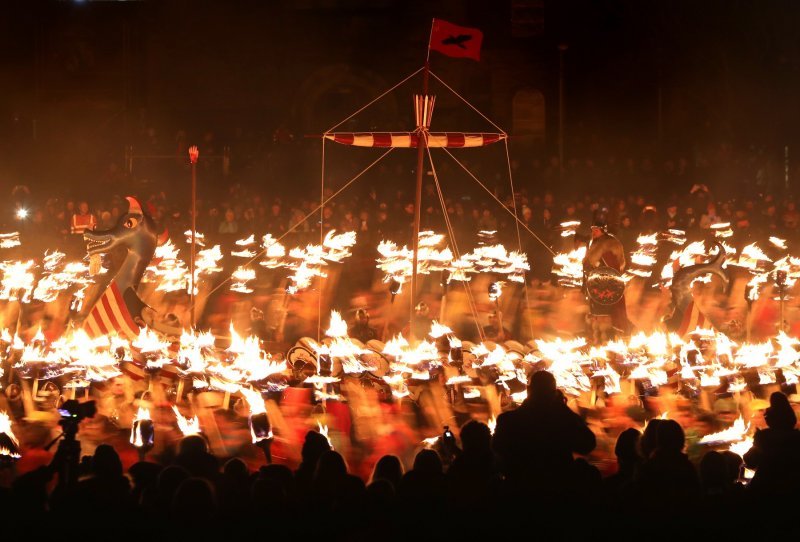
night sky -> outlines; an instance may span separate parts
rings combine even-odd
[[[63,178],[65,170],[78,177],[90,176],[110,160],[121,162],[125,145],[137,143],[149,129],[170,142],[181,128],[195,141],[211,130],[220,145],[244,138],[268,137],[280,126],[298,136],[319,133],[422,64],[432,17],[484,30],[484,46],[481,63],[433,55],[432,68],[511,133],[514,93],[528,88],[542,92],[547,107],[544,140],[519,138],[517,145],[545,156],[554,152],[557,126],[558,44],[568,45],[564,60],[567,154],[586,157],[602,142],[614,152],[662,152],[666,149],[687,149],[708,142],[776,149],[799,143],[800,42],[797,38],[800,4],[790,1],[562,1],[510,0],[410,2],[389,0],[207,1],[100,2],[86,1],[6,1],[0,29],[0,90],[0,143],[6,150],[0,173],[5,177]],[[354,129],[405,128],[411,118],[410,96],[417,82],[359,119]],[[436,118],[442,128],[485,129],[445,97]]]

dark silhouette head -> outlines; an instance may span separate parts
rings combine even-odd
[[[682,427],[675,420],[662,420],[658,427],[656,436],[657,448],[658,451],[670,453],[679,453],[683,450],[685,443],[685,436]]]
[[[330,450],[330,446],[325,436],[315,431],[307,431],[301,453],[303,463],[309,465],[316,465],[321,455]]]
[[[637,463],[642,458],[639,454],[639,446],[641,435],[639,431],[633,428],[628,428],[618,436],[615,447],[615,454],[620,465],[628,465]]]
[[[157,480],[157,492],[159,503],[166,508],[170,506],[174,495],[181,483],[190,477],[189,472],[182,467],[175,465],[164,468],[159,474]]]
[[[366,487],[368,502],[379,505],[389,505],[396,494],[396,487],[392,483],[385,479],[376,479]]]
[[[260,510],[269,509],[284,503],[288,496],[286,489],[277,479],[257,479],[253,484],[251,490],[251,499],[255,510]]]
[[[443,470],[443,467],[440,456],[434,450],[426,449],[420,451],[415,458],[413,466],[413,470],[416,472],[428,475],[433,475],[442,474]]]
[[[793,429],[797,423],[797,418],[788,400],[786,395],[780,392],[773,392],[770,397],[770,406],[766,409],[765,416],[766,423],[771,429],[788,430]]]
[[[547,402],[552,400],[556,397],[558,392],[555,378],[549,371],[537,371],[531,376],[528,387],[528,398],[535,402]]]
[[[200,435],[189,435],[182,439],[179,444],[179,455],[194,455],[203,454],[208,452],[208,446],[206,441]]]
[[[246,479],[250,474],[247,466],[245,462],[238,458],[232,458],[226,462],[223,469],[223,473],[226,478],[239,479]]]
[[[720,453],[725,460],[726,468],[726,479],[729,484],[733,484],[739,477],[742,466],[744,462],[742,457],[734,452],[727,450]]]
[[[204,479],[200,478],[188,478],[179,485],[174,495],[172,502],[172,512],[173,518],[182,520],[193,517],[208,519],[215,516],[217,509],[216,498],[212,487],[210,483]]]
[[[727,474],[728,468],[725,457],[720,453],[716,451],[710,451],[703,456],[699,466],[699,473],[703,485],[707,491],[723,488],[728,482],[728,478]]]
[[[123,470],[121,461],[118,454],[111,445],[105,444],[101,444],[96,448],[92,463],[92,468],[96,476],[101,477],[109,478],[122,476]]]
[[[379,480],[383,480],[388,481],[396,490],[403,475],[403,467],[398,457],[393,455],[385,455],[379,459],[374,468],[371,479],[373,483]]]
[[[657,447],[657,431],[660,424],[663,420],[657,418],[649,420],[640,439],[640,448],[642,457],[646,459],[650,457]]]
[[[318,462],[315,477],[319,480],[332,480],[344,478],[347,474],[347,465],[342,455],[332,450],[328,450],[321,455]]]
[[[465,424],[461,429],[460,436],[462,444],[463,452],[468,455],[483,455],[491,452],[491,431],[487,425],[475,420],[471,420]]]

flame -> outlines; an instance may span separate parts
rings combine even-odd
[[[170,343],[164,340],[156,333],[148,328],[142,328],[137,338],[132,343],[133,346],[143,353],[161,352],[169,348]]]
[[[744,439],[738,442],[734,442],[729,446],[728,450],[742,457],[752,448],[754,442],[752,437],[745,437]]]
[[[348,337],[348,328],[346,322],[342,318],[339,312],[334,309],[331,313],[331,317],[329,327],[325,332],[326,336],[333,337]]]
[[[260,392],[242,386],[239,390],[242,394],[248,404],[251,416],[259,414],[266,413],[266,408],[264,400]]]
[[[749,424],[745,424],[743,417],[740,415],[731,427],[721,431],[707,435],[701,438],[700,443],[703,444],[730,443],[740,441],[745,439],[745,436],[749,429]]]
[[[131,430],[130,443],[139,449],[145,445],[141,432],[141,426],[138,422],[145,420],[152,420],[150,410],[142,406],[140,406],[134,419]]]
[[[584,246],[567,253],[559,253],[554,256],[553,261],[553,273],[559,277],[559,281],[562,285],[572,287],[581,287],[583,280],[583,261],[585,257],[587,248]]]
[[[329,430],[327,424],[326,425],[322,425],[318,420],[317,423],[318,429],[320,434],[325,437],[332,451],[334,448],[333,444],[329,436]]]
[[[437,339],[441,337],[452,333],[452,329],[447,326],[440,324],[435,320],[433,320],[431,326],[429,334],[430,337]]]
[[[185,418],[174,404],[172,408],[176,416],[178,426],[184,436],[200,434],[200,427],[199,418],[196,416],[190,419]]]
[[[10,261],[0,262],[0,271],[2,271],[2,279],[0,282],[0,299],[11,301],[20,301],[24,303],[30,302],[34,287],[33,260],[26,261]]]
[[[488,426],[492,435],[496,434],[495,433],[497,422],[497,418],[493,415],[488,421]]]
[[[787,248],[786,241],[783,239],[776,237],[773,236],[769,237],[770,244],[771,243],[776,247],[780,249],[785,249]]]
[[[230,289],[233,291],[241,293],[251,293],[255,290],[247,286],[247,282],[254,280],[256,276],[255,270],[242,266],[238,266],[231,276],[232,282]]]
[[[0,234],[0,248],[5,249],[9,248],[13,248],[21,245],[20,236],[19,232],[13,232],[7,233]]]
[[[17,438],[13,432],[12,427],[11,421],[9,415],[4,411],[0,411],[0,434],[4,433],[8,436],[15,446],[19,447],[19,442]]]
[[[195,235],[195,239],[196,245],[201,247],[205,246],[204,240],[205,240],[204,234],[196,230]],[[184,233],[186,239],[186,243],[191,244],[192,231],[187,229]]]

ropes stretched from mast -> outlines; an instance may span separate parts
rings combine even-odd
[[[446,204],[438,177],[431,154],[430,148],[426,148],[433,176],[441,206],[448,234],[450,238],[454,255],[457,260],[461,258],[461,256],[449,216],[447,212]],[[468,286],[467,281],[459,281],[463,285],[478,332],[482,343],[485,338],[483,331],[478,320],[478,314],[477,305],[472,294],[471,288]]]
[[[320,211],[326,205],[337,197],[342,192],[394,150],[394,148],[389,148],[375,160],[351,179],[330,197],[323,200],[321,204],[307,214],[295,224],[288,227],[286,232],[275,239],[273,243],[278,243],[299,226]],[[268,247],[265,247],[253,257],[244,263],[243,266],[248,266],[267,253]],[[215,287],[207,295],[211,295],[228,282],[232,280],[231,275],[223,280]]]
[[[400,86],[425,69],[425,67],[421,67],[415,71],[371,101],[359,109],[343,120],[326,130],[325,134],[328,134],[366,109]]]
[[[441,149],[450,156],[462,169],[490,195],[493,199],[499,203],[502,208],[514,218],[516,222],[524,228],[537,240],[555,257],[555,253],[550,246],[545,243],[542,239],[517,217],[515,213],[510,210],[504,205],[502,201],[497,198],[488,187],[487,187],[460,161],[446,148]]]

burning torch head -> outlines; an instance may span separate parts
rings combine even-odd
[[[271,430],[271,426],[266,412],[261,412],[263,413],[254,414],[249,417],[249,424],[251,431],[252,439],[254,443],[266,440],[272,439],[273,435]]]

